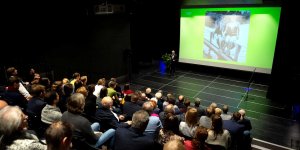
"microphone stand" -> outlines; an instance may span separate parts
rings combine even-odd
[[[253,70],[250,78],[248,82],[248,84],[246,88],[243,88],[247,91],[246,92],[243,96],[245,102],[246,101],[248,100],[248,94],[251,89],[252,91],[252,88],[250,88],[251,85],[253,81],[252,81],[254,74],[256,70],[256,68],[253,69],[255,70]]]

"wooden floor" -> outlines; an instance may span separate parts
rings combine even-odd
[[[229,111],[234,112],[242,108],[246,110],[246,115],[251,121],[253,128],[252,132],[253,140],[252,144],[253,149],[299,149],[300,133],[300,126],[299,122],[292,120],[290,116],[291,112],[290,107],[283,103],[274,102],[266,97],[268,88],[268,85],[256,84],[255,80],[249,84],[247,80],[233,78],[229,76],[225,76],[221,74],[203,74],[195,71],[177,70],[174,76],[170,76],[156,69],[150,69],[134,76],[131,82],[131,89],[144,91],[147,87],[151,87],[154,93],[158,90],[163,90],[164,97],[169,92],[173,92],[177,97],[179,94],[187,97],[192,101],[197,97],[203,100],[202,101],[201,105],[206,106],[213,102],[216,102],[220,108],[225,104],[230,106]],[[248,98],[246,98],[248,85],[250,87],[248,93]]]

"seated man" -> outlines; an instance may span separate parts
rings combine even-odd
[[[94,147],[94,148],[98,148],[99,147],[109,140],[113,138],[115,131],[114,129],[110,129],[105,132],[101,135],[97,134],[93,131],[99,131],[100,127],[99,123],[95,123],[91,124],[87,119],[80,115],[83,111],[85,103],[85,98],[83,94],[79,93],[74,93],[70,98],[67,103],[67,111],[63,113],[61,120],[70,123],[74,128],[73,132],[74,136],[74,140],[83,141],[84,143]],[[110,146],[114,145],[111,141]],[[81,146],[80,144],[77,146]]]
[[[146,128],[149,121],[149,115],[146,111],[142,110],[139,110],[133,114],[132,120],[132,124],[130,128],[117,128],[115,136],[115,150],[142,150],[140,149],[147,150],[153,150],[155,145],[153,137],[143,134]]]
[[[113,101],[111,97],[107,96],[103,98],[101,102],[102,107],[100,107],[97,111],[95,115],[96,120],[99,122],[101,122],[101,130],[105,131],[112,128],[115,129],[119,127],[129,127],[129,126],[131,123],[131,121],[124,122],[120,122],[120,120],[124,119],[124,117],[123,115],[119,115],[119,116],[115,113],[112,110]]]
[[[58,121],[50,125],[50,127],[46,130],[45,135],[45,137],[47,145],[47,150],[69,150],[72,144],[71,142],[72,138],[72,126],[66,122]]]
[[[27,149],[42,150],[46,150],[47,146],[41,143],[40,143],[38,138],[34,135],[27,132],[28,125],[27,122],[28,118],[21,110],[18,106],[6,106],[0,110],[0,134],[1,136],[0,149]]]

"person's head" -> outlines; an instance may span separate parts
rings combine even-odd
[[[224,114],[227,114],[228,110],[229,110],[228,105],[223,105],[223,108],[222,109]]]
[[[184,96],[183,95],[179,95],[178,98],[179,102],[184,102]]]
[[[162,93],[161,92],[157,92],[155,95],[155,98],[158,100],[162,98]]]
[[[153,112],[154,107],[152,103],[149,101],[148,101],[144,103],[142,107],[143,109],[143,110],[147,111],[149,115]]]
[[[214,102],[213,101],[210,105],[210,106],[214,112],[215,108],[217,108],[217,104]]]
[[[109,96],[105,96],[107,97],[103,97],[103,100],[102,98],[101,103],[103,108],[107,108],[107,109],[111,108],[112,104],[113,106],[113,101],[111,97]]]
[[[244,109],[241,109],[238,111],[241,115],[241,119],[243,119],[245,117],[246,113]]]
[[[14,88],[15,89],[19,89],[20,84],[19,83],[20,81],[18,77],[14,76],[10,76],[8,80],[8,86],[10,86]]]
[[[97,85],[105,85],[105,78],[102,78],[98,80]]]
[[[125,83],[123,90],[125,91],[130,89],[130,84],[128,82],[126,85]]]
[[[8,76],[17,76],[18,72],[16,68],[14,67],[9,67],[6,71]]]
[[[69,150],[72,146],[71,139],[72,141],[72,127],[69,123],[60,121],[59,121],[52,123],[46,131],[45,133],[45,137],[47,145],[47,150]]]
[[[219,108],[215,108],[215,115],[220,116],[221,116],[222,112],[223,111]]]
[[[100,91],[99,97],[102,98],[106,96],[107,96],[108,92],[108,91],[106,87],[102,87]]]
[[[131,93],[131,102],[136,103],[139,99],[139,95],[137,93],[133,93],[132,95]]]
[[[72,75],[73,79],[80,80],[80,73],[76,72]]]
[[[83,84],[83,85],[87,85],[87,80],[88,82],[87,76],[81,76],[80,79]]]
[[[175,114],[174,104],[173,106],[173,104],[169,104],[165,107],[164,111],[166,114],[169,113]]]
[[[184,101],[184,105],[187,109],[190,105],[190,100],[189,99],[185,99]]]
[[[108,84],[109,88],[113,88],[113,90],[116,86],[116,82],[114,81],[110,81]]]
[[[146,88],[146,94],[150,94],[151,92],[151,88]]]
[[[185,115],[185,121],[189,127],[193,127],[197,125],[198,121],[198,114],[197,109],[193,108],[189,108],[191,109],[188,109]]]
[[[177,139],[173,139],[175,140],[171,140],[164,144],[163,149],[164,150],[185,150],[185,148],[183,142]]]
[[[199,98],[195,98],[195,99],[194,103],[196,107],[199,107],[201,103],[201,99]]]
[[[5,136],[8,137],[9,137],[16,134],[17,133],[22,132],[22,131],[27,129],[28,125],[28,118],[21,110],[18,106],[6,106],[0,110],[0,134]]]
[[[80,93],[84,95],[86,98],[88,96],[88,92],[85,86],[83,86],[79,87],[76,91],[76,93]]]
[[[6,101],[5,100],[1,100],[0,98],[0,110],[3,108],[8,105]]]
[[[34,97],[44,97],[45,90],[46,90],[44,85],[39,84],[35,84],[31,86],[30,94]]]
[[[76,93],[72,94],[70,98],[67,102],[67,108],[68,112],[70,112],[76,114],[81,114],[84,110],[85,102],[85,98],[83,94],[79,93]]]
[[[173,131],[174,133],[178,133],[179,131],[179,121],[177,116],[171,113],[167,113],[164,120],[163,125],[163,129],[166,130]]]
[[[172,54],[175,54],[175,50],[172,50]]]
[[[72,84],[68,83],[64,85],[63,88],[63,92],[65,96],[70,96],[72,93],[74,88]]]
[[[241,116],[242,115],[238,112],[234,112],[232,115],[232,120],[236,121],[240,120]]]
[[[48,105],[53,105],[58,103],[59,101],[59,96],[57,92],[55,91],[48,91],[45,93],[44,100]]]
[[[205,140],[207,139],[208,135],[207,129],[204,127],[199,126],[199,128],[198,126],[195,132],[194,139],[193,137],[192,144],[193,146],[201,149],[205,149]]]
[[[64,85],[69,83],[69,79],[67,78],[63,78],[62,82],[63,84]]]
[[[139,129],[141,132],[145,132],[144,131],[146,128],[149,121],[149,115],[146,111],[142,110],[140,110],[136,112],[133,115],[132,119],[132,123],[131,127]]]

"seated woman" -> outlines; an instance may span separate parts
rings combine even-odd
[[[220,146],[224,148],[224,149],[228,149],[229,145],[230,145],[231,139],[229,131],[225,129],[223,129],[223,122],[222,118],[217,115],[214,115],[212,118],[212,128],[208,130],[208,136],[205,142],[209,145],[212,145],[209,147],[213,147]]]
[[[36,135],[30,134],[27,130],[28,126],[27,122],[28,118],[21,110],[18,106],[6,106],[0,110],[0,141],[0,149],[23,149],[32,150],[30,149],[39,150],[46,150],[47,146],[39,142],[39,140]]]
[[[157,143],[163,145],[169,141],[172,140],[176,139],[182,141],[183,143],[184,139],[184,138],[178,135],[179,133],[179,121],[176,115],[175,115],[171,113],[167,113],[164,120],[163,127],[164,128],[160,129],[157,139]]]
[[[74,126],[73,134],[73,138],[78,141],[82,141],[96,148],[97,148],[102,145],[109,140],[114,138],[113,137],[116,131],[114,129],[110,129],[105,132],[101,135],[97,133],[94,132],[96,131],[100,131],[100,127],[99,123],[95,123],[91,124],[87,119],[80,115],[83,112],[85,103],[85,98],[83,94],[79,93],[76,93],[72,95],[67,103],[67,111],[63,113],[61,120],[65,122],[69,123]],[[113,141],[112,139],[109,146],[113,146]]]
[[[198,125],[198,114],[197,109],[193,108],[191,108],[186,112],[185,117],[185,122],[180,122],[179,129],[182,134],[187,138],[191,138],[190,139],[194,137],[196,129],[197,129]]]

